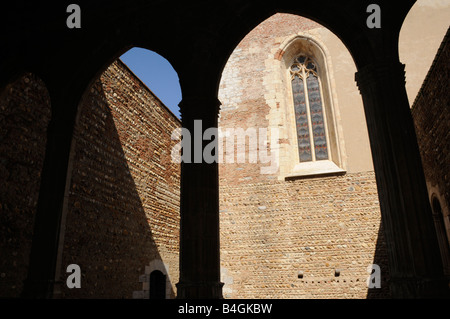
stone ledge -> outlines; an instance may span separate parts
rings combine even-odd
[[[319,176],[342,175],[346,174],[346,170],[339,167],[333,162],[328,160],[311,162],[304,163],[300,163],[295,166],[291,173],[285,176],[285,180],[289,180],[301,178],[309,178]]]

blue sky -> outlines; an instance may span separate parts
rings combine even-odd
[[[166,59],[152,51],[140,48],[134,48],[124,53],[120,58],[141,80],[179,119],[180,117],[178,104],[181,102],[181,88],[180,90],[178,75]]]

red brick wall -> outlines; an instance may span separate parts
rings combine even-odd
[[[252,164],[247,161],[242,164],[230,164],[225,161],[220,166],[220,194],[221,252],[222,279],[225,283],[223,295],[227,298],[380,298],[389,296],[389,273],[375,178],[373,171],[353,173],[344,175],[286,180],[278,180],[278,174],[261,174],[260,167],[268,164]],[[285,39],[299,32],[322,27],[315,23],[298,16],[277,14],[265,21],[246,36],[232,54],[223,74],[219,95],[223,105],[219,124],[220,128],[268,128],[270,106],[266,104],[269,83],[263,82],[268,68],[266,63]],[[381,268],[382,289],[368,289],[366,283],[368,277],[367,268],[370,264],[378,264]],[[334,277],[334,269],[341,269],[340,277]],[[303,278],[298,278],[298,271],[303,271]]]
[[[388,283],[389,273],[383,232],[380,228],[380,216],[377,190],[373,172],[343,176],[318,178],[285,182],[281,181],[233,184],[222,182],[220,207],[221,213],[221,256],[224,279],[232,277],[232,282],[226,282],[224,288],[226,298],[376,298],[389,296]],[[367,266],[372,263],[380,265],[382,273],[382,289],[367,289],[366,282],[368,275],[366,271]],[[342,269],[339,277],[334,276],[334,269]],[[297,278],[299,270],[305,274],[302,279]]]
[[[178,283],[179,183],[179,166],[171,162],[171,149],[175,141],[171,141],[171,132],[181,124],[162,104],[120,61],[116,61],[102,75],[88,92],[80,108],[79,121],[75,129],[74,138],[75,147],[64,243],[62,274],[65,279],[65,267],[72,263],[80,265],[82,276],[82,289],[69,289],[63,285],[63,298],[131,298],[134,291],[143,289],[139,277],[152,260],[158,259],[169,265],[172,284]]]
[[[432,65],[412,107],[412,113],[415,124],[419,147],[430,200],[432,204],[433,219],[435,224],[438,241],[440,246],[445,275],[450,275],[450,111],[450,95],[448,91],[448,86],[450,74],[449,64],[450,60],[449,39],[449,30],[440,47]]]
[[[27,73],[6,87],[0,94],[0,297],[19,297],[27,274],[33,229],[33,225],[39,192],[40,178],[45,152],[47,126],[50,119],[50,99],[44,83],[37,77],[31,73]]]
[[[282,15],[278,14],[270,18],[251,31],[241,42],[231,56],[224,71],[220,88],[220,99],[222,103],[219,126],[224,129],[229,128],[241,128],[245,130],[249,128],[267,128],[269,124],[268,117],[270,106],[266,103],[265,94],[264,76],[266,71],[265,61],[271,53],[271,49],[281,44],[279,39],[293,34],[293,30],[297,32],[319,27],[321,26],[310,20],[291,15]],[[228,163],[220,167],[221,178],[234,183],[239,183],[243,178],[258,181],[276,178],[277,173],[260,175],[260,164],[249,164],[247,159],[243,164],[234,164]],[[239,111],[235,111],[235,106],[239,106]],[[224,157],[227,152],[224,148]],[[271,164],[262,164],[263,167]]]
[[[449,34],[447,33],[434,62],[421,89],[418,94],[412,107],[412,113],[415,123],[417,136],[426,178],[430,186],[437,186],[444,198],[449,208],[450,206],[450,99],[450,95],[448,89],[450,70],[449,66],[450,56],[449,44],[448,43]]]
[[[142,290],[141,276],[151,261],[160,260],[166,265],[172,286],[171,297],[175,295],[174,284],[178,282],[179,218],[179,165],[171,163],[171,150],[176,141],[171,140],[171,132],[180,125],[179,120],[119,61],[115,61],[88,90],[79,108],[79,117],[74,131],[73,148],[70,161],[71,171],[68,204],[64,209],[65,222],[61,229],[64,234],[62,260],[60,266],[62,289],[60,298],[132,298],[134,291]],[[0,94],[0,297],[19,297],[27,274],[33,229],[33,222],[39,190],[40,178],[45,151],[47,125],[50,119],[50,98],[43,82],[32,74],[27,74],[7,86]],[[67,276],[66,269],[69,264],[78,264],[81,269],[81,289],[68,289],[65,284]]]
[[[152,260],[161,260],[168,266],[172,287],[178,282],[179,218],[179,166],[171,162],[171,132],[181,124],[162,104],[121,62],[117,61],[110,66],[87,92],[80,106],[79,117],[74,134],[74,148],[71,158],[70,189],[65,224],[61,273],[63,298],[131,298],[134,291],[143,290],[139,278]],[[387,284],[389,276],[374,173],[366,172],[327,177],[285,181],[276,180],[276,175],[260,175],[259,165],[245,164],[220,164],[221,263],[225,297],[244,298],[357,298],[390,296]],[[26,74],[0,92],[0,297],[19,297],[26,274],[42,164],[45,150],[46,130],[50,116],[50,99],[43,82],[31,74]],[[260,54],[279,44],[276,40],[292,28],[302,30],[319,26],[307,20],[295,19],[289,24],[282,24],[281,17],[277,16],[251,33],[238,47],[232,60],[241,75],[225,74],[222,89],[228,89],[228,102],[233,100],[233,85],[244,87],[246,95],[240,98],[238,110],[226,109],[230,105],[225,99],[220,121],[221,127],[267,127],[268,107],[265,103],[262,76],[266,54]],[[448,81],[448,49],[442,49],[438,59],[416,101],[413,111],[427,181],[443,190],[444,198],[449,202],[449,180],[446,168],[450,166],[448,147],[448,96],[445,85]],[[368,276],[366,268],[370,262],[380,265],[382,270],[382,290],[367,290],[365,281]],[[81,267],[81,289],[68,289],[65,285],[65,268],[73,262]],[[341,269],[340,277],[334,277],[334,269]],[[297,277],[299,271],[303,271],[303,278]]]

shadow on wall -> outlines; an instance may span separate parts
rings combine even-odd
[[[379,278],[376,274],[377,269],[373,271],[372,276],[368,272],[368,277],[371,276],[372,288],[368,288],[367,299],[387,299],[391,298],[389,284],[389,267],[387,249],[382,220],[381,219],[379,228],[373,262],[373,264],[379,266]]]
[[[73,156],[73,169],[71,178],[61,271],[63,284],[65,281],[65,267],[70,264],[79,264],[82,274],[81,289],[72,289],[62,286],[62,298],[132,298],[135,291],[141,291],[144,297],[143,284],[138,281],[145,272],[145,267],[155,260],[162,260],[153,236],[149,220],[150,216],[143,206],[140,193],[145,192],[155,193],[156,184],[148,180],[144,189],[138,190],[130,167],[138,165],[140,151],[129,134],[127,126],[132,125],[128,116],[133,110],[122,109],[123,114],[116,114],[113,116],[109,99],[104,91],[102,81],[97,81],[89,90],[88,95],[82,103],[78,121],[74,131],[75,148]],[[172,288],[166,297],[173,298],[175,294]],[[114,116],[121,127],[120,133],[114,120]]]
[[[62,285],[59,298],[133,298],[138,291],[140,297],[148,297],[150,276],[142,276],[150,270],[149,264],[156,261],[164,267],[167,262],[161,256],[168,257],[173,273],[179,271],[173,261],[178,258],[178,238],[171,234],[177,231],[178,220],[174,218],[168,234],[160,226],[159,210],[169,210],[154,199],[160,193],[180,181],[172,175],[173,167],[163,172],[164,167],[168,167],[168,160],[163,156],[156,156],[149,141],[152,137],[145,133],[139,136],[128,134],[134,128],[129,116],[137,110],[127,106],[118,111],[113,109],[110,104],[111,98],[104,92],[111,87],[98,80],[89,90],[80,108],[78,120],[74,132],[74,147],[71,156],[72,172],[65,225],[61,229],[64,235],[62,258],[60,268]],[[0,91],[0,298],[19,298],[27,275],[32,241],[33,226],[39,192],[40,176],[45,154],[47,128],[51,115],[50,98],[44,83],[32,74],[26,74]],[[81,270],[81,288],[68,289],[66,280],[70,274],[65,271],[69,264],[78,264]],[[167,276],[166,299],[175,297],[171,282]],[[171,183],[164,184],[164,172]],[[124,95],[125,101],[133,99],[132,95]],[[153,229],[155,224],[158,229],[155,236]],[[152,119],[147,119],[154,130]],[[166,152],[158,148],[159,153]]]
[[[34,219],[38,198],[41,172],[45,155],[46,133],[51,114],[49,94],[43,81],[33,74],[26,73],[3,89],[0,93],[0,298],[18,298],[23,288],[23,283],[27,275],[33,230]]]

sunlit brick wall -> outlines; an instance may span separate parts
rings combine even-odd
[[[225,298],[376,298],[389,296],[388,282],[389,274],[376,185],[362,104],[354,79],[355,68],[347,50],[331,33],[316,23],[298,16],[277,13],[259,25],[246,36],[233,52],[224,70],[219,95],[222,104],[219,127],[224,130],[228,128],[260,128],[277,127],[280,131],[280,147],[295,145],[296,141],[286,134],[289,121],[283,81],[276,79],[274,65],[279,62],[280,46],[287,39],[298,34],[307,35],[322,42],[327,50],[329,65],[330,86],[335,103],[341,141],[345,147],[342,152],[347,173],[333,176],[316,176],[291,179],[285,179],[279,170],[272,174],[261,174],[260,168],[268,165],[261,163],[227,163],[225,159],[220,168],[221,267]],[[381,269],[381,289],[368,289],[366,281],[369,276],[367,266],[377,263]],[[280,151],[280,164],[292,162],[294,158],[285,156]],[[341,270],[339,276],[335,276],[335,269]]]
[[[179,193],[179,165],[171,162],[171,149],[175,142],[171,140],[171,132],[181,125],[179,121],[121,61],[116,61],[101,76],[89,90],[82,103],[74,135],[74,151],[71,160],[73,165],[64,238],[64,252],[62,262],[62,279],[66,276],[64,268],[73,263],[80,265],[82,276],[82,289],[68,289],[64,284],[62,295],[66,298],[132,298],[134,291],[143,290],[138,278],[145,273],[145,266],[156,260],[162,261],[167,267],[172,287],[171,298],[175,293],[175,285],[178,281]]]

